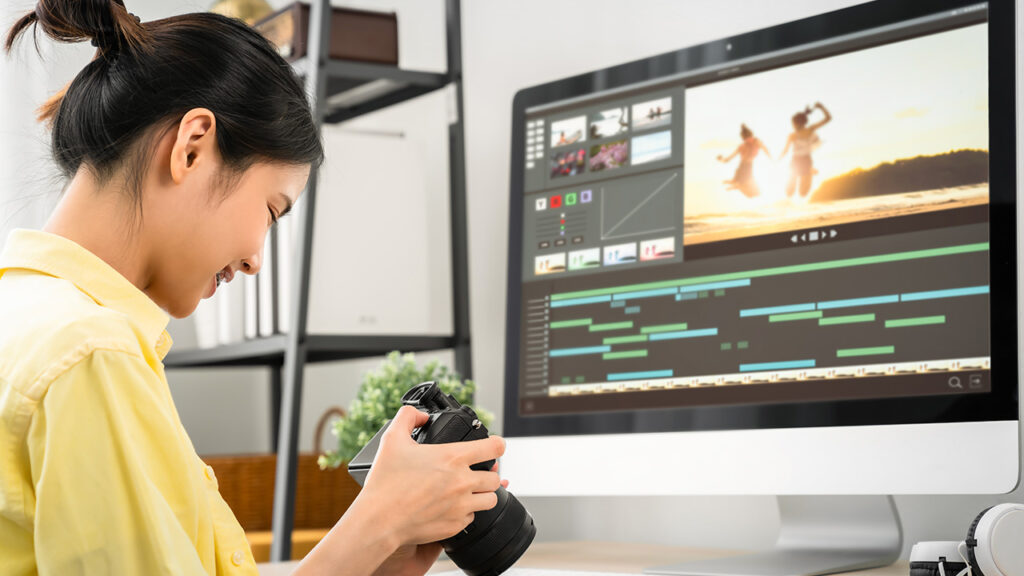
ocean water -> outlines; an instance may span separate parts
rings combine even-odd
[[[936,210],[988,203],[989,188],[987,184],[857,198],[820,203],[813,203],[797,198],[762,204],[752,210],[723,213],[706,213],[693,216],[684,214],[684,236],[709,235],[707,239],[695,239],[701,241],[708,241],[820,226],[826,226],[864,220],[905,215]]]

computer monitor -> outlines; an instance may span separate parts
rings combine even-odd
[[[1019,466],[1017,331],[1015,10],[1013,2],[881,0],[523,89],[513,101],[504,428],[509,444],[502,468],[520,495],[821,494],[875,495],[1009,492],[1018,484]],[[888,499],[879,506],[888,541],[867,544],[888,561],[900,537]]]

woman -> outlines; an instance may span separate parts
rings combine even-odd
[[[727,163],[739,154],[740,162],[732,179],[724,181],[728,189],[735,189],[740,191],[748,198],[758,197],[760,193],[759,187],[753,177],[753,161],[761,150],[770,159],[771,155],[761,140],[754,136],[753,132],[745,124],[741,124],[740,134],[742,141],[728,158],[718,154],[717,158],[720,162]]]
[[[786,188],[787,197],[791,198],[799,184],[800,198],[808,197],[815,172],[811,155],[812,150],[819,142],[817,130],[829,122],[832,118],[829,112],[820,102],[816,102],[813,108],[809,107],[793,116],[791,120],[794,130],[788,138],[780,158],[784,158],[792,146],[793,152],[791,163],[791,175]],[[823,119],[808,126],[809,116],[813,109],[820,109],[824,115]]]
[[[258,273],[267,229],[293,205],[324,153],[300,82],[268,42],[241,22],[208,13],[179,16],[143,24],[117,0],[43,0],[8,32],[6,50],[32,24],[59,41],[93,40],[97,54],[63,91],[42,107],[40,116],[51,123],[54,159],[71,180],[43,231],[14,231],[0,256],[0,545],[0,572],[7,574],[144,574],[257,573],[244,533],[217,490],[216,478],[197,456],[172,403],[161,360],[172,344],[164,329],[169,316],[187,317],[201,300],[240,273]],[[403,407],[383,439],[375,465],[359,497],[321,543],[301,563],[296,573],[422,574],[439,555],[438,541],[465,528],[474,512],[495,506],[498,473],[471,471],[468,465],[500,456],[505,443],[499,438],[437,446],[418,446],[409,435],[427,416]]]

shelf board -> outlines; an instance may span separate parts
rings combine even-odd
[[[327,335],[320,334],[307,336],[307,363],[330,361],[382,356],[394,350],[405,352],[417,352],[446,349],[454,347],[454,337],[444,335]],[[196,349],[170,352],[163,362],[166,368],[236,366],[279,366],[283,364],[287,338],[284,334],[205,349]]]
[[[344,60],[330,59],[325,65],[327,88],[325,123],[339,123],[393,105],[442,88],[450,82],[448,74],[406,70],[393,66]],[[291,63],[297,74],[304,77],[308,72],[310,62],[306,57]]]

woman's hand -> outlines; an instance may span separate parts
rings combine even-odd
[[[439,542],[423,544],[402,546],[389,557],[374,571],[373,576],[421,576],[427,572],[437,559],[443,548]]]
[[[304,559],[294,574],[298,576],[336,573],[340,569],[349,574],[424,574],[438,557],[442,546],[438,542],[455,534],[471,522],[475,511],[490,509],[496,504],[495,490],[508,482],[500,480],[495,467],[490,471],[473,471],[469,466],[501,457],[505,448],[504,439],[495,436],[475,441],[436,445],[419,445],[411,437],[412,430],[427,423],[428,415],[406,405],[400,410],[383,436],[372,467],[363,488],[346,513],[330,532]]]
[[[501,457],[505,448],[505,440],[496,436],[474,441],[434,445],[419,445],[411,438],[412,430],[428,422],[428,415],[406,405],[400,410],[383,436],[373,465],[358,499],[366,501],[378,513],[381,526],[395,534],[398,547],[435,542],[456,534],[472,521],[474,512],[491,508],[498,502],[495,493],[501,482],[496,471],[473,471],[471,465]]]

